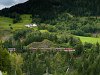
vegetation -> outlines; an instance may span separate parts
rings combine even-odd
[[[21,4],[16,5],[10,8],[6,8],[0,11],[0,63],[0,69],[3,73],[5,75],[57,75],[99,75],[100,66],[99,61],[100,63],[100,16],[99,18],[100,12],[100,1],[98,0],[84,0],[86,1],[80,0],[30,0],[26,2]],[[37,24],[37,27],[26,27],[24,26],[28,24]],[[69,49],[69,51],[65,51],[66,48],[71,49],[76,49],[72,53]],[[62,48],[62,50],[58,51],[53,48]],[[51,48],[51,50],[45,50],[45,48]],[[36,48],[39,50],[32,50],[32,48]],[[11,49],[16,49],[15,51],[9,50]],[[40,48],[44,48],[44,50],[42,49]]]
[[[13,17],[12,16],[10,13],[17,14],[15,13],[22,14],[33,14],[33,16],[35,16],[41,19],[42,17],[42,20],[52,19],[52,18],[56,17],[56,15],[63,12],[67,10],[69,13],[76,15],[84,15],[88,16],[93,15],[91,16],[96,16],[100,15],[99,12],[100,14],[99,8],[100,10],[100,4],[99,6],[100,1],[98,0],[84,0],[86,1],[80,0],[73,0],[75,1],[71,0],[66,0],[68,1],[64,0],[42,0],[44,1],[40,0],[30,0],[25,3],[19,4],[10,8],[11,9],[7,9],[7,8],[2,10],[0,13],[2,15]],[[7,11],[8,13],[8,14],[6,13]],[[52,12],[49,12],[50,11]],[[47,14],[49,15],[46,15]],[[36,16],[37,15],[39,16]]]
[[[81,44],[78,45],[75,52],[71,52],[59,51],[52,50],[48,51],[43,51],[39,50],[32,52],[34,51],[29,51],[29,50],[22,53],[21,54],[17,53],[13,53],[9,54],[7,51],[3,50],[2,51],[2,52],[0,52],[3,55],[1,55],[2,59],[0,59],[1,63],[2,61],[3,63],[0,64],[1,67],[0,68],[2,71],[6,71],[7,73],[7,75],[21,75],[25,74],[30,75],[36,74],[34,75],[42,75],[46,73],[52,74],[55,75],[74,75],[72,74],[77,75],[94,75],[94,74],[98,75],[99,71],[99,59],[100,45],[98,43],[89,48],[90,49],[89,51],[87,47],[85,46],[87,45],[81,46]],[[78,50],[82,49],[81,58],[78,52],[77,54],[77,49]],[[8,65],[3,65],[3,64],[5,60],[6,62],[8,59],[9,63],[7,61],[7,63],[5,62],[5,63],[9,65],[7,66]],[[2,50],[2,45],[0,50],[0,51]],[[7,55],[9,55],[9,59],[8,57]],[[7,54],[6,56],[4,55]],[[5,57],[2,57],[3,56]]]
[[[77,37],[81,38],[80,39],[83,43],[88,42],[89,43],[96,44],[97,42],[100,43],[100,38],[89,37],[77,36]]]

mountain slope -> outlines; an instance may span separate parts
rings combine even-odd
[[[66,11],[74,15],[83,16],[88,16],[93,15],[91,16],[96,16],[100,15],[100,9],[99,11],[100,7],[100,0],[83,0],[85,1],[81,0],[30,0],[26,2],[25,3],[19,4],[7,9],[7,8],[0,11],[0,15],[5,16],[9,16],[7,17],[11,16],[11,14],[15,12],[21,14],[31,14],[36,17],[44,19],[44,20],[49,19],[55,18],[57,15],[57,14],[61,14],[62,12]]]
[[[39,14],[41,12],[46,13],[48,11],[50,12],[48,13],[53,12],[62,11],[67,10],[67,11],[77,15],[90,15],[88,14],[92,15],[96,15],[100,14],[100,9],[99,11],[100,7],[100,3],[99,5],[100,1],[98,0],[83,0],[85,1],[81,0],[30,0],[24,3],[20,4],[19,4],[10,8],[11,9],[4,9],[0,11],[0,15],[4,15],[6,13],[7,15],[6,11],[9,13],[7,14],[14,12],[16,12],[21,14],[25,13],[24,14],[26,13],[37,14],[35,13]]]

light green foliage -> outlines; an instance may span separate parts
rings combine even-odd
[[[77,36],[77,37],[81,38],[80,39],[83,43],[88,42],[89,43],[96,44],[97,42],[100,43],[100,38],[89,37]]]
[[[3,75],[7,75],[7,72],[3,72]]]
[[[24,65],[25,73],[31,75],[35,74],[36,75],[42,75],[46,73],[48,73],[46,71],[48,67],[48,72],[50,74],[57,75],[55,74],[60,75],[62,74],[63,75],[65,74],[68,67],[68,64],[72,65],[72,63],[70,59],[69,61],[70,54],[66,55],[68,54],[66,53],[62,51],[63,52],[49,51],[44,51],[44,52],[39,50],[37,51],[36,51],[33,53],[29,52],[25,53],[24,62],[25,60]]]
[[[1,41],[0,44],[0,70],[3,71],[9,71],[10,63],[10,57],[8,51],[2,47],[4,46],[1,45]]]
[[[10,74],[13,75],[22,75],[22,71],[21,67],[22,69],[23,59],[20,54],[19,54],[14,53],[10,55],[11,63],[11,70]]]

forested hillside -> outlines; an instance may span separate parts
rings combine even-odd
[[[15,12],[21,14],[28,14],[26,13],[31,14],[33,14],[33,16],[40,15],[38,16],[44,18],[54,18],[59,13],[66,11],[74,15],[80,15],[78,16],[82,15],[80,16],[85,15],[89,16],[92,15],[100,15],[100,9],[99,11],[100,7],[100,0],[30,0],[25,3],[19,4],[10,8],[11,9],[4,9],[0,11],[0,15],[3,15],[8,16]],[[47,15],[45,14],[49,14]],[[46,17],[44,16],[46,15]],[[6,13],[7,12],[9,13]]]
[[[3,75],[100,75],[100,16],[100,0],[28,0],[27,2],[13,6],[10,8],[6,8],[2,10],[0,10],[0,69],[3,73]]]

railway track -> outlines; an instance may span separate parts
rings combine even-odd
[[[37,50],[52,50],[63,51],[63,50],[67,52],[72,52],[76,50],[72,48],[31,48],[29,49],[34,51]]]

